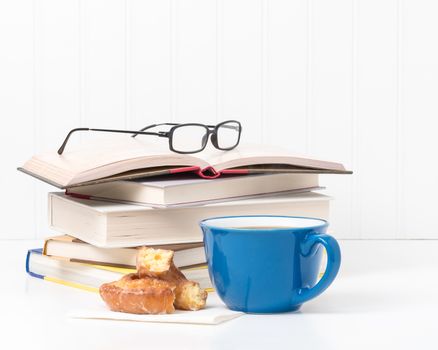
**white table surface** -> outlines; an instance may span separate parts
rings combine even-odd
[[[215,326],[201,325],[137,323],[133,322],[92,320],[76,320],[65,317],[69,310],[83,308],[99,302],[97,294],[91,293],[28,277],[24,270],[25,255],[28,248],[40,247],[41,241],[0,241],[0,263],[2,275],[0,282],[0,349],[137,349],[268,349],[330,349],[438,349],[438,241],[340,241],[343,258],[341,271],[336,281],[322,296],[305,304],[300,312],[274,315],[245,315],[237,319]]]

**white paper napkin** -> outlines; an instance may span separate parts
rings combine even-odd
[[[186,311],[176,310],[173,314],[155,315],[141,315],[110,311],[103,303],[104,302],[98,304],[94,307],[81,310],[77,310],[71,311],[67,316],[71,318],[82,319],[121,320],[128,321],[147,322],[170,323],[204,324],[215,325],[233,319],[242,315],[243,313],[230,310],[224,305],[214,293],[209,293],[206,308],[198,311]]]

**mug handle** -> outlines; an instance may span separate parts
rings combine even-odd
[[[302,243],[301,246],[301,253],[305,256],[315,255],[318,244],[322,244],[326,250],[327,254],[327,266],[324,274],[317,284],[311,288],[303,288],[299,290],[297,297],[298,301],[297,304],[303,303],[316,297],[325,291],[331,284],[334,280],[339,270],[341,262],[341,254],[339,245],[335,238],[326,234],[320,234],[316,235],[308,235]]]

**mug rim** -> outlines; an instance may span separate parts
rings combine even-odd
[[[205,218],[198,223],[202,227],[214,228],[214,229],[234,231],[241,232],[246,232],[252,229],[248,228],[230,227],[217,226],[208,224],[207,221],[219,219],[245,218],[263,217],[270,218],[280,218],[297,219],[301,219],[314,220],[322,223],[319,225],[315,225],[303,227],[281,227],[263,228],[262,231],[281,231],[300,230],[317,229],[325,227],[329,225],[328,221],[321,218],[301,216],[275,215],[264,215],[262,214],[258,215],[237,215],[221,216]],[[253,231],[262,230],[255,227]]]

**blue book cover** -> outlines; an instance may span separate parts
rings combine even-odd
[[[37,278],[44,279],[44,276],[34,273],[30,270],[29,265],[30,258],[31,254],[37,254],[42,255],[43,248],[36,248],[34,249],[32,249],[28,250],[26,257],[25,268],[27,273],[31,276]]]

